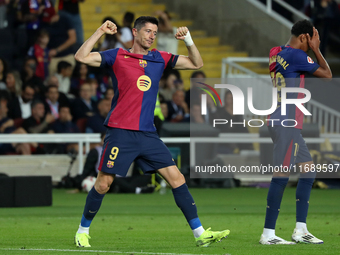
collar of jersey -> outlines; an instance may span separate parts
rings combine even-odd
[[[151,56],[151,51],[148,51],[148,54],[144,56]],[[126,50],[128,51],[128,52],[132,54],[136,54],[129,51],[132,49],[130,48]],[[141,55],[140,53],[139,55]]]
[[[293,47],[288,44],[289,45],[284,45],[284,47],[292,48],[293,50]]]

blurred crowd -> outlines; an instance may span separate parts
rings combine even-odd
[[[316,28],[318,29],[320,36],[321,43],[320,48],[321,51],[324,56],[326,55],[326,47],[329,46],[332,51],[339,53],[340,39],[340,0],[285,0],[283,1],[289,4],[296,9],[307,15],[311,20]],[[274,1],[273,2],[273,10],[277,12],[287,19],[293,23],[302,18],[297,17],[291,12]],[[259,0],[265,4],[266,4],[266,0]]]
[[[103,69],[91,67],[75,61],[74,54],[84,40],[82,23],[79,11],[79,3],[85,0],[71,1],[59,0],[58,12],[55,11],[54,3],[49,0],[0,0],[0,133],[6,134],[45,133],[102,133],[106,131],[103,123],[111,108],[111,103],[114,96],[110,75]],[[179,71],[166,68],[159,84],[159,95],[155,111],[155,124],[158,130],[161,130],[163,122],[182,122],[209,123],[215,111],[224,109],[217,109],[209,102],[209,115],[203,120],[199,113],[198,103],[190,110],[190,98],[200,100],[201,90],[194,88],[186,92]],[[112,17],[105,17],[103,21],[110,20],[117,24],[118,33],[114,35],[104,35],[94,49],[100,51],[119,47],[127,49],[133,45],[132,25],[135,18],[133,13],[126,11],[121,24]],[[77,144],[54,144],[20,143],[0,144],[0,154],[59,154],[78,151]],[[157,50],[167,51],[177,55],[178,42],[173,35],[177,28],[172,26],[169,12],[157,11],[154,15],[159,17],[159,32],[157,36]],[[192,78],[198,78],[205,79],[206,75],[201,71],[192,72]],[[220,130],[228,132],[239,132],[239,130]]]

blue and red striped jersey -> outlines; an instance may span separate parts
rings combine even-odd
[[[111,109],[104,123],[105,126],[130,130],[149,131],[155,131],[154,120],[154,112],[159,86],[159,82],[166,66],[170,66],[173,68],[176,64],[178,56],[167,52],[157,51],[155,48],[146,55],[130,53],[130,52],[121,48],[116,48],[100,52],[102,59],[101,67],[108,68],[112,80],[114,91],[114,97],[111,104]]]
[[[300,109],[298,109],[294,104],[286,104],[286,115],[281,115],[281,87],[304,88],[305,82],[305,73],[314,73],[320,66],[311,59],[303,50],[295,49],[290,46],[279,46],[271,49],[269,57],[269,65],[270,73],[274,87],[278,87],[278,104],[276,109],[267,119],[279,119],[275,121],[269,121],[276,125],[281,125],[281,121],[288,119],[293,119],[298,123],[294,128],[302,129],[304,116]],[[294,99],[306,97],[303,93],[287,93],[287,98]],[[285,125],[295,125],[286,123]]]

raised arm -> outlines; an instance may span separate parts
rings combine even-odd
[[[99,67],[102,61],[101,56],[98,52],[91,52],[94,46],[100,38],[101,36],[105,34],[109,34],[113,35],[113,34],[117,33],[117,29],[116,25],[112,22],[110,21],[106,21],[106,22],[102,24],[90,38],[82,44],[82,45],[78,50],[75,55],[75,59],[80,62],[92,66]]]
[[[331,79],[332,77],[332,73],[330,68],[327,62],[323,56],[319,48],[320,44],[319,34],[316,28],[314,26],[313,31],[313,36],[311,39],[308,33],[307,38],[309,46],[312,50],[314,53],[318,63],[320,67],[313,73],[314,76],[322,78]]]
[[[188,51],[188,56],[186,56],[180,55],[174,68],[177,69],[199,69],[204,66],[203,65],[203,61],[201,56],[191,37],[190,33],[187,27],[179,27],[175,36],[177,40],[183,40],[185,43],[187,47]]]

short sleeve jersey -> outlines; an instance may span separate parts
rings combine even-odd
[[[281,87],[304,88],[305,82],[305,73],[314,73],[320,66],[311,59],[305,52],[299,49],[295,49],[290,46],[279,46],[271,49],[269,59],[269,65],[270,73],[274,87],[278,87],[278,104],[276,110],[267,118],[274,120],[271,122],[275,125],[280,125],[283,120],[293,119],[298,123],[294,128],[302,129],[304,116],[300,109],[298,109],[294,104],[286,104],[286,115],[281,115]],[[287,93],[287,98],[292,99],[303,98],[306,96],[302,93]],[[287,123],[284,125],[292,125]]]
[[[113,85],[114,91],[114,97],[111,104],[111,109],[104,123],[105,126],[130,130],[147,131],[155,131],[154,120],[154,112],[159,86],[159,82],[165,68],[169,66],[173,68],[176,64],[178,56],[167,52],[157,51],[155,48],[146,55],[130,53],[130,52],[121,48],[118,48],[100,52],[102,59],[101,66],[109,70]]]

